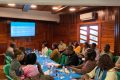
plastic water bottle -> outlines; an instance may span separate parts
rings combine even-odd
[[[54,73],[54,65],[51,65],[51,71],[50,69],[51,72],[52,77]]]
[[[72,70],[73,69],[69,68],[69,74],[70,80],[72,79]]]
[[[62,68],[63,72],[65,72],[65,68],[64,64]]]

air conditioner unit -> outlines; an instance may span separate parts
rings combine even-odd
[[[80,20],[82,21],[95,20],[97,19],[97,15],[99,15],[95,12],[88,12],[90,13],[80,14]]]

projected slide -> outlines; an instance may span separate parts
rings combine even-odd
[[[33,22],[11,22],[11,37],[16,37],[29,36],[35,36],[35,23]]]

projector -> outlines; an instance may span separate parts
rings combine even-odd
[[[25,4],[23,8],[23,11],[26,12],[29,10],[30,10],[30,4]]]

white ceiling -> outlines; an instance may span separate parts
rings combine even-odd
[[[3,3],[10,3],[23,4],[27,3],[31,4],[44,5],[72,5],[87,6],[120,6],[120,0],[0,0],[1,5]]]

